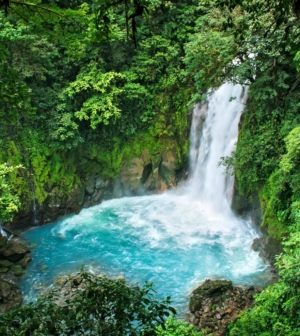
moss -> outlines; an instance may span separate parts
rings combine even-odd
[[[119,174],[122,167],[125,162],[135,157],[140,157],[143,150],[148,148],[149,158],[153,163],[153,169],[157,167],[162,152],[170,150],[176,155],[178,159],[176,168],[180,168],[188,151],[188,123],[186,103],[188,96],[187,90],[173,98],[162,93],[158,96],[161,110],[156,113],[154,125],[147,130],[136,134],[129,138],[115,137],[110,140],[110,147],[94,141],[84,143],[72,150],[58,150],[50,147],[43,135],[33,131],[29,134],[20,134],[18,140],[19,145],[14,141],[7,140],[3,142],[4,151],[0,152],[0,162],[7,162],[14,166],[21,164],[26,168],[21,171],[17,171],[10,175],[10,181],[13,191],[20,196],[23,210],[28,210],[35,198],[40,205],[44,202],[53,188],[61,194],[68,194],[75,185],[80,186],[82,181],[86,180],[91,175],[98,175],[108,179],[115,179]]]
[[[23,270],[21,266],[19,265],[14,265],[10,267],[10,269],[14,274],[14,275],[19,277],[22,276],[23,272]]]
[[[88,177],[91,173],[95,174],[99,174],[105,178],[116,178],[118,175],[124,163],[136,157],[140,157],[143,150],[148,148],[149,154],[149,159],[155,163],[162,152],[170,149],[176,153],[179,159],[179,165],[184,161],[182,159],[184,150],[181,148],[179,143],[174,139],[164,136],[158,138],[154,136],[152,132],[146,133],[140,133],[129,139],[125,142],[118,138],[114,138],[114,144],[112,149],[108,150],[98,145],[94,144],[83,155],[85,159],[80,164],[80,169],[85,177]]]
[[[273,173],[269,179],[264,185],[261,190],[259,194],[260,201],[261,207],[263,211],[263,220],[261,225],[267,230],[267,234],[274,239],[279,240],[287,234],[287,225],[286,221],[278,217],[279,210],[282,206],[279,195],[281,186],[280,176],[280,172],[278,171]]]

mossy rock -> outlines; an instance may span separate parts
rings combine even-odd
[[[14,274],[14,275],[18,277],[22,276],[23,272],[23,270],[21,266],[19,265],[14,265],[10,267],[10,269]]]
[[[206,280],[204,283],[193,291],[193,294],[198,294],[207,297],[211,297],[220,295],[228,290],[233,288],[232,286],[232,282],[227,280]]]
[[[13,266],[13,263],[7,260],[0,260],[0,267],[5,267],[3,268],[10,267],[12,264]]]
[[[9,268],[5,267],[0,267],[0,273],[4,273],[8,272]]]

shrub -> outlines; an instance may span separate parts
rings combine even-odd
[[[75,276],[71,276],[58,288],[54,288],[39,298],[37,302],[28,304],[16,309],[10,313],[0,316],[0,335],[7,335],[73,335],[111,335],[118,336],[130,335],[139,336],[155,335],[156,326],[163,326],[170,313],[175,313],[175,309],[170,306],[170,298],[159,300],[154,297],[152,283],[147,283],[142,287],[135,285],[129,285],[124,279],[110,279],[91,274],[82,270]]]

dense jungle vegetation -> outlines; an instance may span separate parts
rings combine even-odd
[[[251,199],[257,193],[264,211],[263,226],[270,236],[282,242],[284,253],[276,258],[280,277],[278,283],[265,289],[256,299],[255,307],[241,315],[240,319],[227,331],[231,335],[300,335],[300,113],[300,40],[299,27],[300,3],[296,0],[186,0],[182,1],[146,0],[107,1],[103,0],[71,1],[12,1],[2,0],[0,4],[0,118],[0,221],[10,221],[18,207],[27,207],[32,200],[30,183],[34,184],[37,200],[42,203],[52,185],[58,182],[65,193],[80,182],[80,178],[98,170],[108,177],[113,177],[119,172],[123,157],[130,157],[145,144],[154,150],[161,146],[175,146],[182,161],[188,148],[188,111],[194,102],[204,99],[208,88],[215,88],[227,80],[249,86],[249,98],[242,118],[236,152],[232,157],[222,158],[225,165],[234,166],[238,192]]]

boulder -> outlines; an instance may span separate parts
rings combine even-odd
[[[17,262],[21,260],[25,255],[26,253],[30,252],[29,248],[23,244],[23,243],[16,239],[13,239],[9,241],[7,246],[5,250],[1,252],[3,253],[2,254],[5,258],[6,259],[11,262]]]
[[[199,294],[208,297],[212,297],[220,295],[225,292],[229,289],[232,289],[232,282],[227,280],[213,280],[207,279],[203,284],[196,288],[193,292],[193,294]]]

